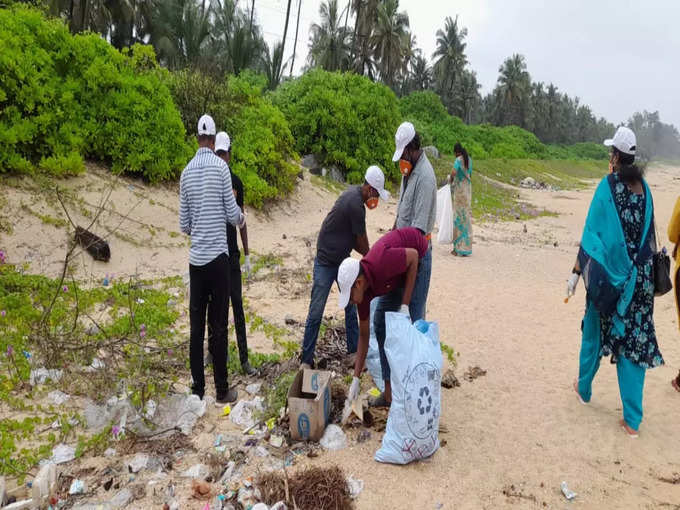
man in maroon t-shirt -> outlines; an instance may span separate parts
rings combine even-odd
[[[359,377],[363,369],[368,348],[369,332],[370,303],[373,298],[381,297],[374,315],[374,326],[379,347],[382,375],[385,382],[385,392],[372,402],[372,406],[389,406],[391,402],[390,370],[385,353],[385,311],[400,312],[410,317],[409,307],[418,272],[419,261],[428,251],[428,241],[417,228],[407,227],[390,232],[377,241],[361,261],[347,257],[341,264],[338,271],[338,284],[340,288],[339,306],[343,309],[350,303],[358,305],[359,325],[360,332],[353,380],[348,396],[349,401],[355,400],[359,393]]]

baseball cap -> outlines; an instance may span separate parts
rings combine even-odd
[[[412,123],[408,122],[403,122],[399,127],[395,135],[395,139],[396,149],[392,159],[394,162],[398,161],[401,157],[406,146],[412,141],[416,134],[415,128]]]
[[[604,141],[604,146],[613,146],[623,153],[630,155],[635,155],[636,151],[636,137],[632,130],[626,127],[622,126],[617,129],[613,138]]]
[[[390,194],[384,188],[385,179],[382,170],[377,166],[373,165],[368,168],[365,175],[365,181],[372,187],[378,191],[380,198],[384,201],[389,200]]]
[[[346,308],[349,303],[352,287],[358,276],[360,271],[360,264],[359,260],[349,257],[348,256],[340,265],[338,269],[338,275],[337,280],[340,290],[339,300],[338,302],[340,310]]]
[[[216,135],[216,130],[215,123],[211,116],[205,114],[198,120],[198,135]]]
[[[222,151],[229,152],[231,144],[229,135],[225,132],[220,132],[216,134],[215,145],[215,152]]]

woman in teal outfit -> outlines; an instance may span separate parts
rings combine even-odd
[[[458,256],[469,256],[472,252],[471,195],[471,187],[472,161],[467,152],[460,143],[456,143],[454,147],[454,151],[456,159],[454,163],[454,168],[448,180],[451,184],[453,199],[454,225],[453,232],[453,249],[452,254]]]
[[[654,297],[653,265],[652,256],[656,250],[652,194],[639,169],[634,163],[636,146],[635,136],[630,129],[620,126],[613,139],[604,142],[611,147],[610,165],[611,173],[599,184],[589,210],[577,260],[567,286],[567,297],[573,295],[580,276],[583,276],[586,289],[586,312],[582,324],[582,339],[578,380],[573,383],[581,403],[589,403],[592,393],[592,383],[603,356],[611,356],[611,362],[616,364],[623,414],[620,424],[631,437],[636,437],[643,414],[642,405],[643,389],[646,369],[662,365],[663,361],[657,342],[653,320]]]

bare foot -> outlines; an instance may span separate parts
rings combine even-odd
[[[621,419],[620,422],[619,422],[622,428],[630,438],[635,438],[639,437],[638,431],[635,430],[628,426],[624,419]]]
[[[588,402],[584,401],[579,392],[578,387],[578,381],[575,379],[573,382],[573,388],[577,395],[580,403],[587,406]]]
[[[674,387],[676,391],[680,392],[680,385],[678,381],[679,378],[680,380],[680,376],[677,376],[679,377],[673,379],[671,382],[672,386]]]

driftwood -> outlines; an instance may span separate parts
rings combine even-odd
[[[95,260],[107,262],[109,261],[111,256],[109,244],[104,240],[95,234],[79,226],[77,226],[75,234],[75,241],[92,256]]]

